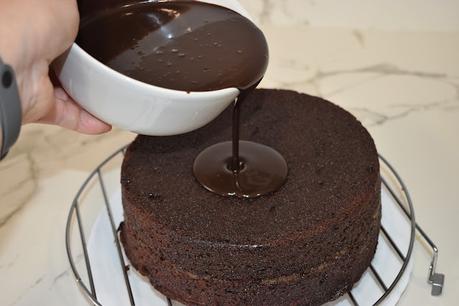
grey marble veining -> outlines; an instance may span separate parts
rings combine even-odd
[[[374,138],[379,150],[393,162],[408,184],[416,205],[417,219],[440,247],[439,269],[447,272],[447,287],[442,298],[431,298],[425,278],[429,259],[424,249],[417,247],[415,253],[415,264],[412,280],[399,305],[454,305],[459,299],[459,293],[452,289],[459,286],[458,259],[459,248],[455,236],[458,211],[459,136],[459,19],[459,2],[446,0],[441,6],[436,0],[377,1],[351,0],[345,2],[337,0],[241,0],[266,34],[271,49],[270,66],[262,87],[290,89],[324,97],[350,111],[367,127]],[[102,136],[90,137],[43,125],[24,126],[20,140],[6,160],[0,163],[0,289],[0,305],[28,306],[33,305],[87,305],[73,281],[64,248],[64,230],[68,209],[74,195],[89,172],[110,153],[132,140],[135,135],[117,130]],[[83,260],[80,254],[76,261]],[[383,14],[389,10],[394,14]]]

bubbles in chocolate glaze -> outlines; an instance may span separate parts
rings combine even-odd
[[[76,42],[93,56],[114,69],[140,81],[162,87],[187,91],[206,91],[232,87],[246,88],[261,79],[267,66],[267,44],[263,34],[250,20],[228,9],[219,6],[193,1],[173,1],[169,2],[144,2],[132,5],[115,7],[97,16],[86,16],[83,22]],[[159,77],[172,66],[178,66],[184,73],[173,82]],[[220,70],[225,71],[224,83],[217,75],[216,68],[203,74],[203,68],[199,61],[205,61],[211,66],[219,65]],[[247,50],[236,57],[230,56],[235,50]],[[152,71],[147,73],[137,67],[155,67]],[[200,80],[198,85],[191,83],[190,79]],[[164,62],[166,65],[157,65]]]

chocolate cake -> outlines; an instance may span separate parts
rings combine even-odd
[[[166,137],[139,136],[128,148],[122,168],[121,182],[125,221],[122,227],[121,236],[125,251],[133,266],[151,281],[155,288],[172,299],[188,305],[319,305],[336,298],[350,290],[370,264],[376,248],[381,215],[379,165],[376,149],[372,139],[363,126],[349,113],[337,106],[320,98],[285,90],[256,90],[245,102],[241,118],[241,139],[253,141],[272,147],[284,156],[289,166],[288,179],[284,186],[275,193],[252,199],[225,197],[207,191],[195,179],[192,173],[193,161],[202,150],[216,143],[231,139],[231,108],[206,127],[185,135]]]

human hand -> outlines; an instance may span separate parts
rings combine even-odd
[[[22,104],[23,124],[32,122],[54,124],[83,133],[92,134],[97,134],[109,131],[111,127],[93,116],[84,110],[68,96],[62,88],[55,87],[49,75],[49,67],[52,61],[70,47],[78,33],[79,15],[76,0],[0,0],[0,55],[4,62],[12,66],[15,72]]]

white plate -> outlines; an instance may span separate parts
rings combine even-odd
[[[90,255],[94,280],[99,300],[103,306],[122,306],[129,305],[129,300],[122,272],[107,213],[104,208],[99,215],[91,231],[88,242],[88,251]],[[408,251],[410,237],[410,222],[396,203],[383,186],[382,195],[382,224],[404,255]],[[402,264],[401,261],[385,239],[380,235],[376,254],[373,260],[372,264],[380,275],[386,285],[390,285],[398,273]],[[153,288],[150,283],[132,268],[128,272],[136,305],[141,306],[167,306],[167,300],[164,296]],[[361,306],[372,305],[382,295],[382,291],[371,272],[367,270],[351,292]],[[397,286],[381,305],[390,306],[396,305],[407,286],[412,270],[412,262],[410,262],[404,275]],[[123,219],[120,189],[109,198],[115,222],[117,226]],[[335,301],[328,303],[327,306],[343,306],[352,305],[347,295]],[[125,264],[129,264],[127,258]],[[178,302],[173,305],[180,305]]]

